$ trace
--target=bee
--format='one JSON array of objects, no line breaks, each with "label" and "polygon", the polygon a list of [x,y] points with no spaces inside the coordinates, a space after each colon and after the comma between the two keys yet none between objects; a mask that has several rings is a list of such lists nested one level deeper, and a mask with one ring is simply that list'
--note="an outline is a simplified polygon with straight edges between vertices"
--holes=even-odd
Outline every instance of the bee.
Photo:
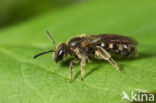
[{"label": "bee", "polygon": [[34,56],[34,59],[41,55],[52,52],[54,52],[53,57],[53,58],[56,63],[61,61],[65,59],[67,56],[69,54],[74,57],[73,61],[72,59],[69,66],[70,72],[70,82],[72,82],[73,74],[73,69],[74,71],[73,65],[76,63],[80,63],[81,67],[81,78],[82,82],[84,80],[84,76],[85,70],[86,61],[91,62],[92,57],[93,58],[98,59],[102,59],[107,61],[113,66],[120,72],[121,72],[120,68],[112,57],[112,55],[117,55],[121,57],[133,57],[137,55],[137,41],[129,37],[119,35],[115,34],[108,34],[90,35],[82,35],[73,37],[70,39],[65,43],[60,43],[57,47],[54,40],[48,31],[47,32],[47,33],[50,39],[52,40],[55,50],[48,50],[50,51],[40,53]]}]

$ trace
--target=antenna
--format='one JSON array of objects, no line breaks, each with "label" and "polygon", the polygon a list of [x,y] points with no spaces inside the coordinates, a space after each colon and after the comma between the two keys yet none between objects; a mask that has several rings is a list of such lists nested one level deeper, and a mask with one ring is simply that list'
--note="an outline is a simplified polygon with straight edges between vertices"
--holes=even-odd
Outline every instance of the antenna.
[{"label": "antenna", "polygon": [[54,39],[52,37],[48,31],[49,30],[46,31],[54,46],[55,50],[51,50],[44,52],[38,54],[33,57],[35,59],[40,56],[44,54],[46,54],[52,52],[56,52],[55,49],[56,51],[56,47]]},{"label": "antenna", "polygon": [[56,51],[56,47],[54,39],[52,37],[48,31],[47,29],[46,33],[47,31],[48,36],[51,40],[54,46],[54,47]]},{"label": "antenna", "polygon": [[45,54],[52,52],[56,52],[53,50],[48,50],[50,51],[40,53],[34,56],[33,58],[36,59],[37,57],[42,55]]}]

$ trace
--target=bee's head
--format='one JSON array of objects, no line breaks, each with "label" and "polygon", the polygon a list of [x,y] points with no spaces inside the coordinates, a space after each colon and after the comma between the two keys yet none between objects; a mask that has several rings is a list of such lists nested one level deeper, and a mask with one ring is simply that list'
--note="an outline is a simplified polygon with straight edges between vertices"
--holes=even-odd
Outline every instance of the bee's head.
[{"label": "bee's head", "polygon": [[52,40],[55,50],[51,50],[44,52],[38,54],[34,56],[34,59],[37,58],[37,57],[42,55],[45,54],[52,52],[55,52],[53,58],[55,62],[57,62],[63,60],[68,54],[68,47],[66,43],[62,43],[57,46],[57,48],[56,48],[54,40],[51,35],[50,35],[48,31],[47,32],[47,33],[50,39]]},{"label": "bee's head", "polygon": [[54,61],[57,62],[63,60],[68,54],[68,48],[66,43],[62,43],[58,45],[55,52],[53,56]]}]

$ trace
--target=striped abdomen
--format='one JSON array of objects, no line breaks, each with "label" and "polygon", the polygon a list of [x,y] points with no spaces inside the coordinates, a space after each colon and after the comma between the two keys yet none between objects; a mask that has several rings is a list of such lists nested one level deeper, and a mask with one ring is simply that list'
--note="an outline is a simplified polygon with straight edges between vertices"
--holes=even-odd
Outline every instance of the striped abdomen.
[{"label": "striped abdomen", "polygon": [[102,39],[98,41],[97,44],[98,45],[105,49],[107,51],[113,54],[121,56],[128,57],[136,56],[137,52],[137,48],[136,45],[137,47],[137,42],[134,40],[130,38],[125,36],[122,36],[111,34],[112,35],[108,34],[110,35],[106,34],[97,35],[99,36],[97,37]]}]

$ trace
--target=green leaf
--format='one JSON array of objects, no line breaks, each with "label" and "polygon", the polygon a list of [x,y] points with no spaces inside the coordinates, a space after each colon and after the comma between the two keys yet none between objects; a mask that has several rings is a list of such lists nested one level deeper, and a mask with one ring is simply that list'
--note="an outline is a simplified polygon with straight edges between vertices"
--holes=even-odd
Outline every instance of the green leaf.
[{"label": "green leaf", "polygon": [[[152,0],[136,0],[102,1],[92,1],[69,6],[52,13],[50,12],[39,17],[33,18],[24,22],[0,30],[0,103],[104,103],[102,102],[111,103],[127,102],[127,100],[121,100],[124,91],[129,94],[132,92],[143,91],[151,92],[156,90],[156,40],[155,42],[156,34],[156,12],[155,14],[156,6],[156,1]],[[89,34],[111,33],[120,34],[135,38],[139,42],[138,51],[139,55],[137,58],[117,61],[120,67],[123,69],[124,73],[120,73],[106,61],[94,61],[91,63],[87,63],[85,70],[85,79],[82,83],[80,80],[80,65],[74,65],[74,79],[72,83],[69,83],[69,63],[71,59],[70,55],[64,62],[56,64],[52,59],[51,54],[44,55],[34,60],[33,57],[36,54],[53,48],[52,44],[44,31],[49,30],[57,44],[61,42],[66,42],[71,37],[84,33]]]}]

